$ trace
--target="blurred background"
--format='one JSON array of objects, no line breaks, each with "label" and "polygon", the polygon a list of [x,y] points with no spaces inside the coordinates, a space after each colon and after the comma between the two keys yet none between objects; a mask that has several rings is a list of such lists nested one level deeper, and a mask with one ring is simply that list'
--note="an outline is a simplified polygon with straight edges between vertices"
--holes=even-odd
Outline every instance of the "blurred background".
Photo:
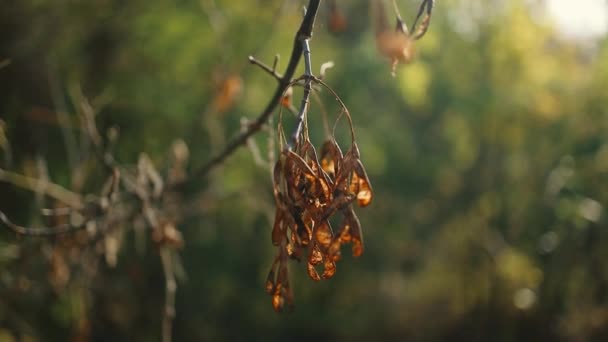
[{"label": "blurred background", "polygon": [[[174,260],[178,284],[173,335],[175,341],[280,340],[547,341],[608,341],[608,69],[608,5],[605,1],[437,0],[428,34],[416,44],[417,58],[409,65],[399,65],[393,78],[390,63],[377,52],[369,1],[336,1],[337,10],[322,2],[311,43],[314,72],[327,60],[336,63],[324,77],[351,110],[362,158],[376,193],[372,205],[357,211],[362,224],[366,251],[357,259],[345,254],[333,279],[316,283],[307,277],[304,263],[290,263],[290,280],[295,293],[295,311],[276,315],[263,288],[275,251],[269,238],[275,209],[269,170],[249,148],[241,148],[218,168],[186,190],[187,214],[176,224],[185,242]],[[83,157],[83,131],[77,120],[91,107],[100,135],[114,141],[113,156],[124,165],[136,165],[143,151],[162,173],[177,150],[187,155],[190,170],[208,160],[240,131],[243,120],[255,120],[271,97],[277,84],[269,75],[246,61],[249,54],[271,65],[276,53],[281,56],[277,71],[284,71],[306,0],[67,1],[29,0],[3,3],[0,18],[0,168],[5,171],[51,181],[80,194],[96,193],[106,180],[102,166]],[[160,341],[165,291],[164,269],[150,233],[128,219],[110,237],[94,240],[84,230],[55,238],[19,237],[7,229],[0,230],[0,341]],[[40,209],[59,205],[45,195],[16,186],[2,173],[0,208],[12,221],[31,226],[61,224],[40,215]],[[317,145],[323,131],[320,104],[312,103],[309,127]],[[399,0],[400,11],[408,25],[415,17],[419,1]],[[265,161],[270,131],[264,130],[253,139]],[[394,15],[387,0],[386,11],[392,26]],[[333,100],[321,97],[332,112]]]}]

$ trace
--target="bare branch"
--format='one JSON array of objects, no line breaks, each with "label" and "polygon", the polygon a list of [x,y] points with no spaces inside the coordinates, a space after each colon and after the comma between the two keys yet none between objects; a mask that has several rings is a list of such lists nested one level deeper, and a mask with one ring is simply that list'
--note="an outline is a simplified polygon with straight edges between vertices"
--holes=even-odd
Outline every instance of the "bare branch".
[{"label": "bare branch", "polygon": [[70,206],[71,208],[82,209],[83,205],[83,200],[82,196],[54,183],[49,182],[39,179],[29,177],[1,169],[0,170],[0,181],[12,184],[13,185],[34,192],[39,192],[41,188],[44,194]]},{"label": "bare branch", "polygon": [[0,121],[0,150],[2,150],[4,155],[4,166],[8,168],[10,168],[12,164],[12,152],[10,144],[8,139],[8,135],[7,131],[6,124],[1,118]]},{"label": "bare branch", "polygon": [[58,74],[54,67],[51,71],[49,67],[48,76],[49,88],[55,109],[58,121],[61,131],[65,147],[68,163],[71,170],[75,169],[80,157],[78,154],[78,147],[75,134],[70,128],[71,124],[70,119],[65,101],[60,92],[60,82]]},{"label": "bare branch", "polygon": [[[226,146],[223,151],[198,168],[193,171],[189,180],[200,178],[219,165],[238,148],[245,144],[248,138],[256,133],[267,123],[269,118],[279,104],[283,94],[289,85],[301,58],[303,50],[302,41],[311,38],[315,20],[321,0],[310,0],[305,16],[295,37],[291,55],[286,70],[277,87],[273,96],[261,114],[250,126],[248,130],[240,134],[230,142]],[[188,180],[173,184],[173,188],[181,188],[188,184]]]},{"label": "bare branch", "polygon": [[268,73],[280,82],[282,80],[283,76],[277,73],[276,70],[277,63],[278,59],[276,55],[275,58],[272,68],[262,62],[258,60],[252,56],[247,57],[252,65],[253,64],[259,66],[260,68]]},{"label": "bare branch", "polygon": [[175,316],[175,297],[177,286],[173,264],[174,263],[172,247],[164,246],[160,248],[160,253],[163,270],[165,277],[165,304],[163,312],[162,327],[162,342],[171,342],[172,340],[173,320]]},{"label": "bare branch", "polygon": [[309,105],[309,99],[312,87],[312,81],[314,77],[312,74],[311,58],[310,56],[311,54],[309,44],[309,40],[305,39],[302,43],[303,48],[303,52],[305,63],[305,76],[304,94],[301,103],[300,109],[298,113],[297,120],[297,125],[291,139],[292,143],[291,149],[297,145],[299,139],[298,139],[302,132],[303,126],[308,109]]},{"label": "bare branch", "polygon": [[18,234],[22,235],[39,236],[47,236],[63,234],[79,229],[83,227],[83,225],[79,225],[63,224],[58,226],[52,227],[37,227],[35,228],[22,226],[14,223],[8,219],[8,217],[0,210],[0,221],[11,230]]}]

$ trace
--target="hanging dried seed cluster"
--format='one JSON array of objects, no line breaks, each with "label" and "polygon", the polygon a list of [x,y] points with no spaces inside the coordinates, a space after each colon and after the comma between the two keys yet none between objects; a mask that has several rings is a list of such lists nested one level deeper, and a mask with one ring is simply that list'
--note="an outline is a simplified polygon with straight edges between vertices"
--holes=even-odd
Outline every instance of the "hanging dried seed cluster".
[{"label": "hanging dried seed cluster", "polygon": [[[344,107],[344,112],[350,124],[352,140],[348,151],[343,154],[332,133],[322,146],[319,155],[310,141],[306,127],[291,149],[285,145],[274,167],[273,176],[274,195],[276,204],[276,212],[272,235],[272,243],[278,247],[278,253],[273,263],[266,282],[266,290],[272,297],[272,305],[276,311],[281,311],[284,307],[293,305],[293,293],[289,284],[287,263],[288,259],[306,260],[308,276],[316,281],[330,278],[336,273],[336,262],[341,258],[341,245],[351,243],[353,256],[360,256],[363,251],[363,241],[360,223],[353,209],[353,201],[363,208],[372,202],[372,189],[364,167],[360,159],[359,150],[354,138],[351,119]],[[336,214],[341,216],[339,227],[334,232],[328,219]],[[281,125],[278,134],[283,138]],[[317,267],[323,268],[320,276]]]},{"label": "hanging dried seed cluster", "polygon": [[[395,0],[393,2],[396,18],[396,25],[394,30],[391,30],[384,8],[385,0],[374,0],[370,2],[371,8],[371,12],[374,17],[375,32],[376,40],[376,47],[381,54],[390,59],[393,75],[398,64],[408,64],[414,59],[414,42],[422,38],[428,30],[435,1],[433,0],[424,0],[422,1],[417,14],[410,31],[401,17]],[[422,16],[422,19],[419,26],[417,26],[418,22]]]}]

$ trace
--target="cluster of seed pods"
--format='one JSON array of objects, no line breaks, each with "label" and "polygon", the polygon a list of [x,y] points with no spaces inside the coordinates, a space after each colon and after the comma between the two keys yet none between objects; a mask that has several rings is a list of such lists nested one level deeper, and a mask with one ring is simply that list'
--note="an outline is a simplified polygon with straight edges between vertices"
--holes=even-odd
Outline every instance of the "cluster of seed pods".
[{"label": "cluster of seed pods", "polygon": [[[306,128],[291,148],[285,144],[273,169],[273,182],[276,211],[272,235],[272,243],[279,248],[266,281],[266,290],[272,297],[272,305],[277,312],[293,305],[293,292],[289,284],[287,263],[289,259],[306,260],[308,276],[316,281],[330,278],[336,273],[336,262],[341,258],[341,245],[351,243],[353,256],[360,256],[363,251],[363,242],[361,226],[352,206],[356,202],[361,208],[369,205],[372,200],[372,188],[364,167],[360,159],[359,149],[355,141],[351,118],[345,107],[343,112],[347,117],[350,124],[352,140],[347,152],[344,154],[332,134],[323,144],[319,155],[309,139]],[[338,228],[334,230],[330,223],[330,218],[335,215],[340,215]],[[317,267],[323,268],[320,275]]]}]

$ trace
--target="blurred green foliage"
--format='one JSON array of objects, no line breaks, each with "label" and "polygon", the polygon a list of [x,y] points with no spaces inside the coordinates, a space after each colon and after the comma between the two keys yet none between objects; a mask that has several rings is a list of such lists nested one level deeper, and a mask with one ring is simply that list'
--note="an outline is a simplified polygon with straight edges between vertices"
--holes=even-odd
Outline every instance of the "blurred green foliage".
[{"label": "blurred green foliage", "polygon": [[[330,33],[326,6],[319,15],[311,45],[315,71],[325,60],[336,62],[325,78],[351,110],[362,155],[375,191],[374,203],[360,213],[367,249],[360,259],[344,258],[334,279],[316,284],[306,277],[305,264],[291,264],[291,279],[296,295],[295,313],[275,315],[262,285],[274,253],[270,240],[273,206],[269,171],[256,165],[245,147],[199,184],[209,200],[179,227],[187,243],[180,255],[185,273],[178,286],[174,335],[176,341],[223,340],[417,340],[509,341],[604,340],[608,338],[608,237],[607,227],[608,183],[608,39],[582,43],[561,37],[540,13],[539,5],[524,5],[524,1],[489,1],[473,6],[470,1],[458,0],[437,3],[430,30],[417,47],[418,56],[413,64],[399,67],[393,79],[389,64],[375,50],[367,2],[337,1],[349,21],[346,32]],[[99,128],[120,127],[117,159],[134,164],[143,150],[161,167],[174,140],[183,138],[189,146],[192,165],[200,165],[237,133],[242,116],[253,120],[268,102],[275,84],[269,76],[246,62],[250,54],[270,64],[275,53],[282,55],[279,71],[285,67],[304,1],[64,1],[28,0],[3,4],[0,13],[0,58],[11,62],[0,69],[0,152],[2,168],[28,174],[41,157],[46,163],[50,179],[70,188],[70,166],[60,125],[53,113],[63,111],[74,121],[71,93],[78,88],[95,103],[105,103],[97,117]],[[159,340],[165,282],[156,249],[149,247],[138,250],[136,236],[126,235],[114,269],[101,258],[94,278],[84,281],[75,270],[62,285],[53,284],[52,247],[62,239],[16,238],[7,231],[0,233],[0,341]],[[16,220],[36,225],[40,200],[7,184],[0,184],[0,208]],[[223,81],[232,77],[242,82],[226,110],[218,110]],[[322,132],[320,108],[313,104],[310,127],[312,135]],[[414,18],[417,1],[400,1],[403,16]],[[264,153],[268,134],[262,131],[255,139]],[[84,186],[95,190],[101,179]]]}]

